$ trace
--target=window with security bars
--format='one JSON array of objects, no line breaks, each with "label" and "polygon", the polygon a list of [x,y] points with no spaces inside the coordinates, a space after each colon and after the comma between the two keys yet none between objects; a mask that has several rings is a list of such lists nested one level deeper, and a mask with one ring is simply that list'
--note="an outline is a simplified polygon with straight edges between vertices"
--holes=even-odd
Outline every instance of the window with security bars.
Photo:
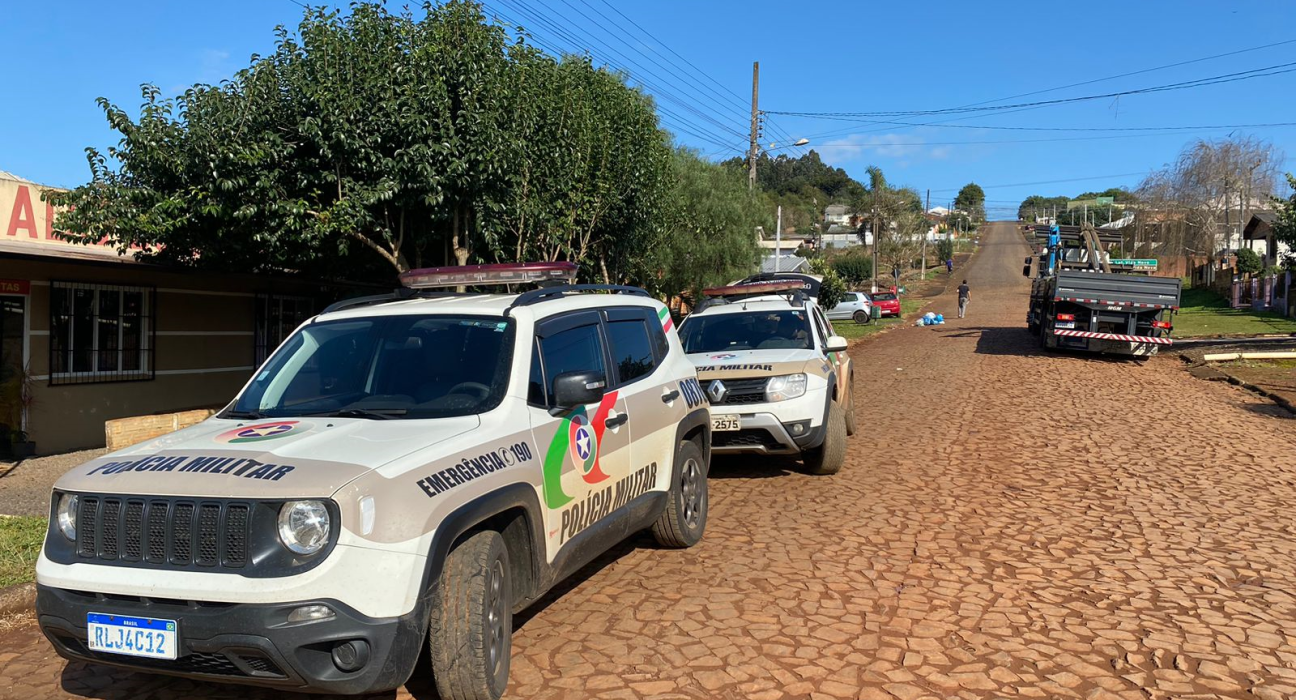
[{"label": "window with security bars", "polygon": [[51,283],[50,312],[50,385],[147,380],[154,378],[154,327],[155,289],[144,287],[56,281]]},{"label": "window with security bars", "polygon": [[308,297],[258,294],[255,301],[255,364],[259,367],[297,327],[313,315],[315,306],[314,300]]}]

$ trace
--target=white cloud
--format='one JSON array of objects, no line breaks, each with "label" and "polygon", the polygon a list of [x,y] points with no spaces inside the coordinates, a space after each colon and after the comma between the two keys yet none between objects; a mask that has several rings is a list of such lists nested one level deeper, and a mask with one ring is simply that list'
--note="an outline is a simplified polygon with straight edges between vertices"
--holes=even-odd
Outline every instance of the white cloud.
[{"label": "white cloud", "polygon": [[826,162],[839,166],[847,163],[879,157],[895,159],[901,167],[920,161],[945,159],[951,156],[955,146],[944,142],[939,133],[933,134],[931,129],[917,129],[909,132],[900,133],[852,134],[839,137],[831,137],[821,143],[814,143],[810,147],[821,153]]}]

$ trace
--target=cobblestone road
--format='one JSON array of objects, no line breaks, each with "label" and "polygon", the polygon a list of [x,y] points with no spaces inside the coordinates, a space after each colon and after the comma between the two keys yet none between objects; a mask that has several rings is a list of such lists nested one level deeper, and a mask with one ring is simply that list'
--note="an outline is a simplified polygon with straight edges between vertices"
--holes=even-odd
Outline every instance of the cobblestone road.
[{"label": "cobblestone road", "polygon": [[[731,460],[715,465],[710,529],[703,544],[689,551],[653,551],[638,539],[612,552],[518,621],[510,693],[517,698],[900,698],[1080,697],[1089,698],[1296,697],[1296,436],[1292,420],[1238,388],[1191,379],[1168,357],[1144,364],[1038,353],[1022,328],[1027,285],[1019,270],[1026,246],[1005,226],[990,229],[986,248],[967,269],[973,296],[967,319],[932,328],[902,328],[855,348],[860,421],[870,433],[853,439],[849,463],[838,477],[811,478],[756,460]],[[5,633],[0,645],[0,692],[13,698],[270,698],[277,694],[157,678],[61,662],[28,623]],[[954,302],[947,294],[933,308],[954,317]],[[394,696],[430,697],[431,691],[417,686]]]}]

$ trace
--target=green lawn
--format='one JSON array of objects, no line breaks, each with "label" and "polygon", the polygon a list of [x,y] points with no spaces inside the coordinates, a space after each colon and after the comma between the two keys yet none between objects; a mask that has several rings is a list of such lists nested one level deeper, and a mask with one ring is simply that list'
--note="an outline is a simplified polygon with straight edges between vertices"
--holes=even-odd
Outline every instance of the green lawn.
[{"label": "green lawn", "polygon": [[35,564],[46,533],[48,519],[41,517],[16,517],[0,517],[0,588],[33,581]]},{"label": "green lawn", "polygon": [[[861,338],[879,332],[884,329],[905,323],[901,319],[889,317],[866,324],[858,324],[850,320],[838,320],[833,323],[833,328],[836,333],[850,340]],[[901,297],[901,304],[902,316],[906,316],[920,309],[928,302],[924,300]]]},{"label": "green lawn", "polygon": [[1185,289],[1182,294],[1180,312],[1173,318],[1174,336],[1178,338],[1212,336],[1246,336],[1296,333],[1296,319],[1290,319],[1273,312],[1257,312],[1244,309],[1231,309],[1224,298],[1206,289]]}]

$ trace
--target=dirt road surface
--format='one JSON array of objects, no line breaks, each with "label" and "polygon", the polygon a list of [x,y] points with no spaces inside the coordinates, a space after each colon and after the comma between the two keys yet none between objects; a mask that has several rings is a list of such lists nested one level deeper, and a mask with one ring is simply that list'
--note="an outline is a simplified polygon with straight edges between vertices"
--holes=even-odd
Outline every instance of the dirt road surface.
[{"label": "dirt road surface", "polygon": [[[973,293],[967,319],[938,327],[898,329],[856,346],[858,412],[866,433],[853,439],[848,464],[838,476],[813,478],[758,459],[725,460],[713,468],[711,524],[703,544],[688,551],[655,551],[640,537],[608,554],[516,622],[511,698],[899,698],[1288,698],[1296,696],[1296,434],[1292,420],[1271,404],[1234,387],[1191,379],[1170,357],[1146,363],[1040,353],[1023,330],[1027,281],[1019,275],[1025,246],[1009,225],[994,225],[966,274]],[[61,661],[28,621],[0,638],[0,696],[17,698],[272,698],[278,693],[160,678]],[[952,319],[956,300],[947,293],[932,308]],[[386,697],[432,697],[425,684]]]}]

